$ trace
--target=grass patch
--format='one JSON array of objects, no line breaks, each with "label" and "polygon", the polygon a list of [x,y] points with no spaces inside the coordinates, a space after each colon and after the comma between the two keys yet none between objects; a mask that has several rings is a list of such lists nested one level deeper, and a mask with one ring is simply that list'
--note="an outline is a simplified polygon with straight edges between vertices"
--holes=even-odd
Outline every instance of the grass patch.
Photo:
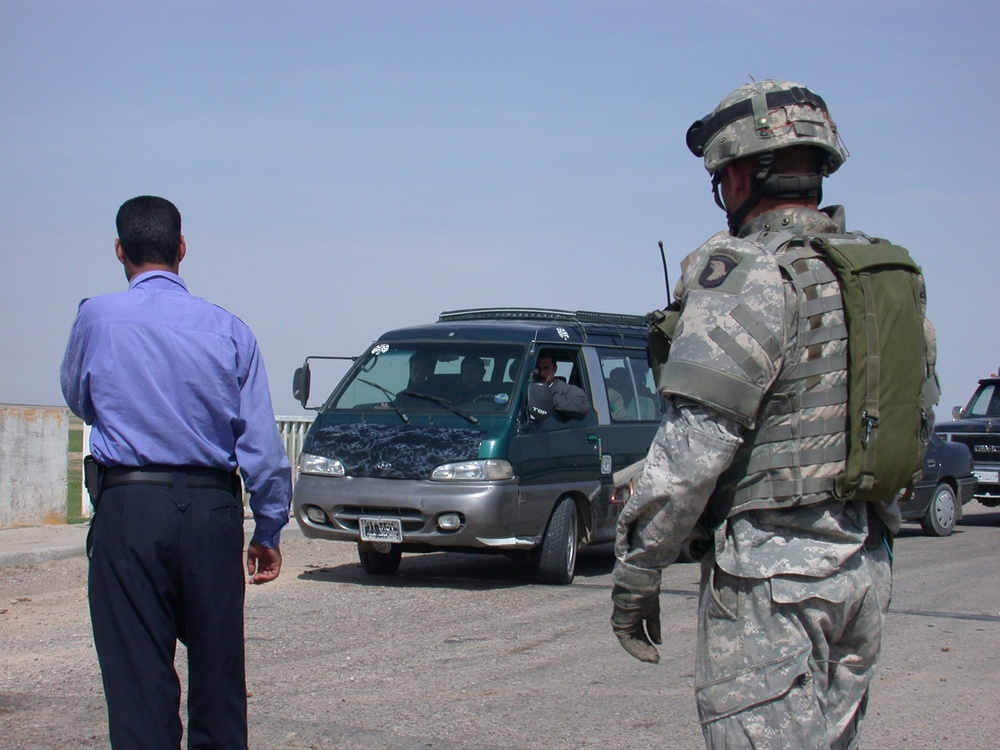
[{"label": "grass patch", "polygon": [[82,493],[83,489],[82,466],[82,461],[85,450],[83,444],[83,424],[81,420],[72,416],[69,423],[67,465],[67,503],[66,522],[70,524],[88,522],[89,518],[84,516],[82,510]]}]

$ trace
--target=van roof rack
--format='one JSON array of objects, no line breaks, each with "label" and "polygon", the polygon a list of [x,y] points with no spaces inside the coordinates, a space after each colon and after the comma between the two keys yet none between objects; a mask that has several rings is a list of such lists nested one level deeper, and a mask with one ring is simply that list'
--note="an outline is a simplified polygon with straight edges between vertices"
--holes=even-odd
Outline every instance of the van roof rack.
[{"label": "van roof rack", "polygon": [[558,321],[615,325],[646,326],[645,317],[640,315],[585,311],[573,311],[539,308],[503,307],[505,308],[476,308],[442,312],[439,316],[439,322],[470,320],[494,320],[498,319],[513,320]]}]

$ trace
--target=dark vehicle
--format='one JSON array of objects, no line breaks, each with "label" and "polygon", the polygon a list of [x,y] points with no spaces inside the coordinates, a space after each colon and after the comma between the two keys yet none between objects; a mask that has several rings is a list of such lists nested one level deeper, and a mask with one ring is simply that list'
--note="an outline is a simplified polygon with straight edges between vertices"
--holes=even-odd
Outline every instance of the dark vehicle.
[{"label": "dark vehicle", "polygon": [[965,444],[972,453],[973,471],[978,483],[974,496],[981,504],[991,507],[1000,506],[1000,377],[981,378],[978,388],[965,408],[954,407],[953,414],[955,421],[936,424],[935,431],[943,440]]},{"label": "dark vehicle", "polygon": [[[583,544],[613,541],[624,495],[616,491],[614,474],[644,458],[663,414],[646,353],[647,331],[643,317],[605,313],[506,308],[444,312],[435,323],[389,331],[369,346],[323,404],[304,441],[293,499],[294,514],[305,536],[357,542],[361,565],[370,574],[394,574],[404,552],[460,551],[497,553],[533,561],[541,582],[563,584],[572,582],[578,548]],[[556,377],[584,391],[591,405],[587,413],[567,417],[554,407],[551,387],[531,377],[538,358],[551,357],[556,365]],[[308,398],[310,357],[294,376],[293,391],[304,407]]]},{"label": "dark vehicle", "polygon": [[962,506],[972,500],[976,487],[976,479],[972,472],[972,460],[968,449],[960,443],[946,442],[936,435],[932,435],[925,453],[921,479],[916,485],[911,499],[900,505],[903,519],[919,521],[926,534],[937,536],[946,536],[951,534],[957,521],[962,518]]}]

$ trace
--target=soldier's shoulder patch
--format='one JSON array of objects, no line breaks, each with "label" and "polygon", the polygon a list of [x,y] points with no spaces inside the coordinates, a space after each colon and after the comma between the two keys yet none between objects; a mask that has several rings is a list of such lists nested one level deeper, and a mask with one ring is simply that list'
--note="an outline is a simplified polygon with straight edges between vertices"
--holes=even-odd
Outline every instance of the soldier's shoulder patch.
[{"label": "soldier's shoulder patch", "polygon": [[698,283],[702,288],[713,289],[720,287],[743,261],[745,257],[745,253],[729,248],[719,248],[710,252],[707,262],[698,277]]}]

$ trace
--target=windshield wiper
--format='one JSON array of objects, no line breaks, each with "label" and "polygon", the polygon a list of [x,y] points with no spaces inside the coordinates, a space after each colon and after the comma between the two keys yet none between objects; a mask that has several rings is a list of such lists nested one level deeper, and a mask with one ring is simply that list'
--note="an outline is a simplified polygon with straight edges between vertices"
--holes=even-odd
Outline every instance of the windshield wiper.
[{"label": "windshield wiper", "polygon": [[392,407],[403,420],[404,424],[409,424],[410,421],[408,417],[394,401],[396,394],[376,383],[360,377],[355,380],[373,387],[383,392],[388,398],[388,405]]},{"label": "windshield wiper", "polygon": [[478,419],[474,416],[463,410],[456,407],[448,400],[438,396],[431,394],[413,391],[408,389],[399,392],[399,395],[403,395],[428,400],[438,404],[452,412],[462,417],[474,425],[478,424]]}]

